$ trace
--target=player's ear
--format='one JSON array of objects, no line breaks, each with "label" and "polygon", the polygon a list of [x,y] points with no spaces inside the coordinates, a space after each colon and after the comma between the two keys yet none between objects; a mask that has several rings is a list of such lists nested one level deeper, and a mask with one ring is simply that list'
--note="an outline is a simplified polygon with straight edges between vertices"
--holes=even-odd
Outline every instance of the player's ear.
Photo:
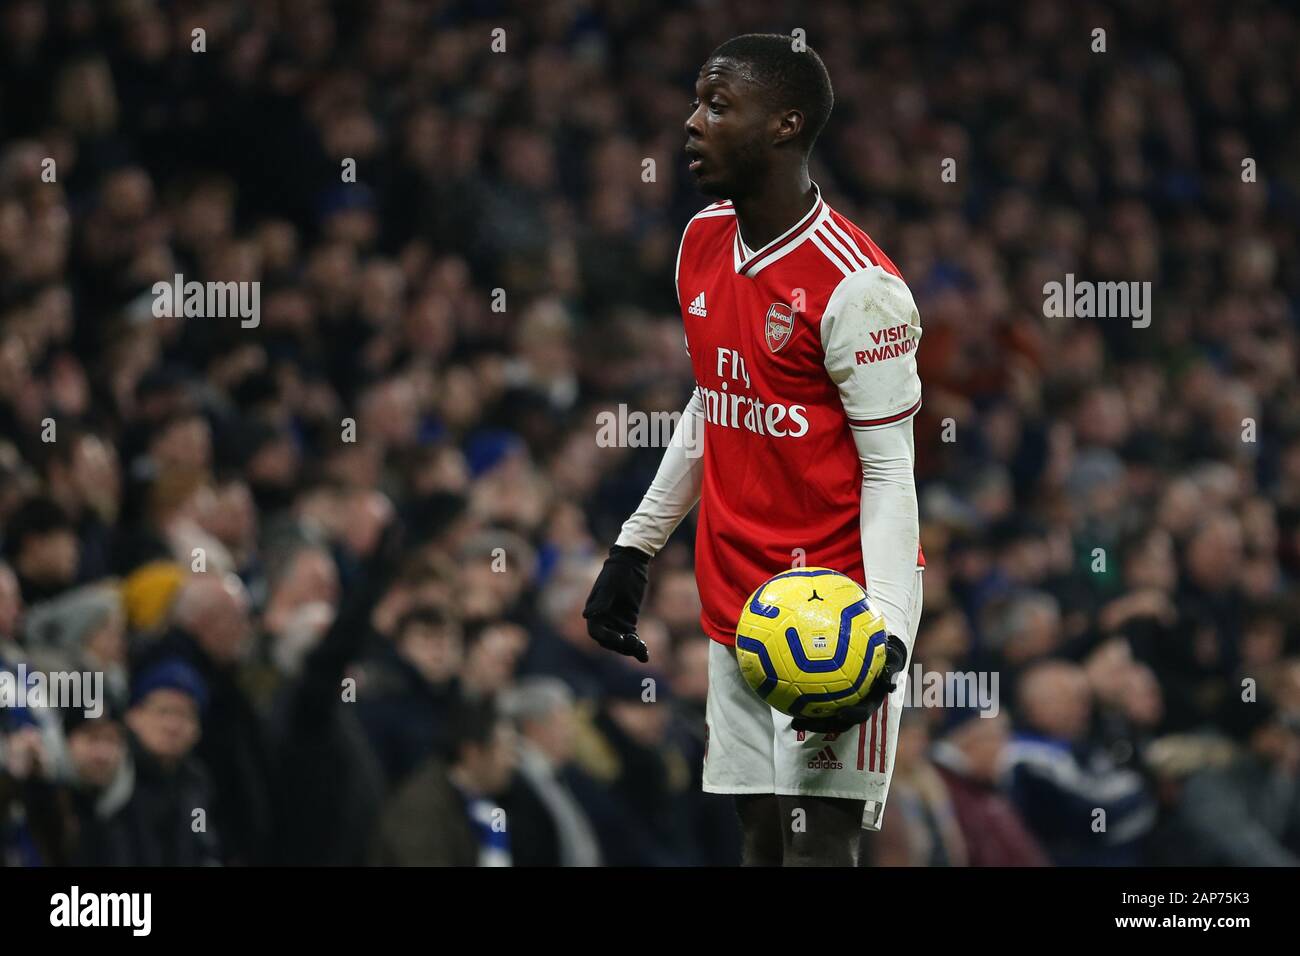
[{"label": "player's ear", "polygon": [[801,134],[804,127],[805,119],[801,111],[794,109],[790,109],[776,115],[775,126],[773,133],[774,144],[782,144],[797,140]]}]

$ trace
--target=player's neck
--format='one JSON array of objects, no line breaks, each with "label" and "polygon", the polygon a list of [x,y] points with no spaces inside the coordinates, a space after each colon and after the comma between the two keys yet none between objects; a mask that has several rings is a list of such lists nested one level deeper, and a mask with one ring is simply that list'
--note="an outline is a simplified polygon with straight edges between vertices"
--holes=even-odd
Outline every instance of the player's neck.
[{"label": "player's neck", "polygon": [[775,176],[748,197],[733,200],[740,236],[749,249],[759,249],[788,230],[807,214],[816,201],[814,190],[806,169],[802,169],[797,176]]}]

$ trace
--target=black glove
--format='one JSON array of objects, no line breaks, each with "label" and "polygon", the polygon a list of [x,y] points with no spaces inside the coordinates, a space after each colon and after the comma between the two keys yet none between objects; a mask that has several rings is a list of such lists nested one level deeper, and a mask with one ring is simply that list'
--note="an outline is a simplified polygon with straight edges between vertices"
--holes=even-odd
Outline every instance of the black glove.
[{"label": "black glove", "polygon": [[887,635],[885,668],[877,676],[865,697],[856,704],[839,710],[831,716],[823,718],[795,717],[791,727],[797,731],[804,731],[816,733],[841,733],[870,719],[882,704],[887,695],[894,690],[896,676],[905,668],[907,660],[907,649],[901,640],[893,635]]},{"label": "black glove", "polygon": [[647,585],[650,556],[638,549],[614,545],[611,549],[590,594],[583,612],[591,638],[607,649],[648,662],[648,649],[636,632],[637,619]]}]

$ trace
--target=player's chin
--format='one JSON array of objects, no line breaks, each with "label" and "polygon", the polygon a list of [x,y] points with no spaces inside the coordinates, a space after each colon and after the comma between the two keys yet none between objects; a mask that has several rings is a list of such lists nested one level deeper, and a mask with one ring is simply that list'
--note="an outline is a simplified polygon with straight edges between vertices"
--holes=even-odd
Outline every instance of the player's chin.
[{"label": "player's chin", "polygon": [[715,173],[700,171],[695,173],[695,177],[697,189],[704,195],[716,199],[722,199],[731,198],[731,181],[725,176]]}]

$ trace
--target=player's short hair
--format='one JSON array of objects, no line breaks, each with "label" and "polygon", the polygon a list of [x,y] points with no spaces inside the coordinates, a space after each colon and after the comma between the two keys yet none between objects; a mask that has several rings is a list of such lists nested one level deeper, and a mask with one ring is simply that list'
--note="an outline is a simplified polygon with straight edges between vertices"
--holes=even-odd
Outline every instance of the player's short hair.
[{"label": "player's short hair", "polygon": [[834,101],[833,90],[829,74],[821,58],[811,46],[804,46],[802,52],[795,51],[792,37],[780,34],[745,34],[726,41],[713,51],[708,60],[725,59],[745,64],[756,84],[761,86],[774,107],[778,109],[794,107],[804,115],[805,123],[801,136],[801,144],[805,153],[809,152],[830,116]]}]

